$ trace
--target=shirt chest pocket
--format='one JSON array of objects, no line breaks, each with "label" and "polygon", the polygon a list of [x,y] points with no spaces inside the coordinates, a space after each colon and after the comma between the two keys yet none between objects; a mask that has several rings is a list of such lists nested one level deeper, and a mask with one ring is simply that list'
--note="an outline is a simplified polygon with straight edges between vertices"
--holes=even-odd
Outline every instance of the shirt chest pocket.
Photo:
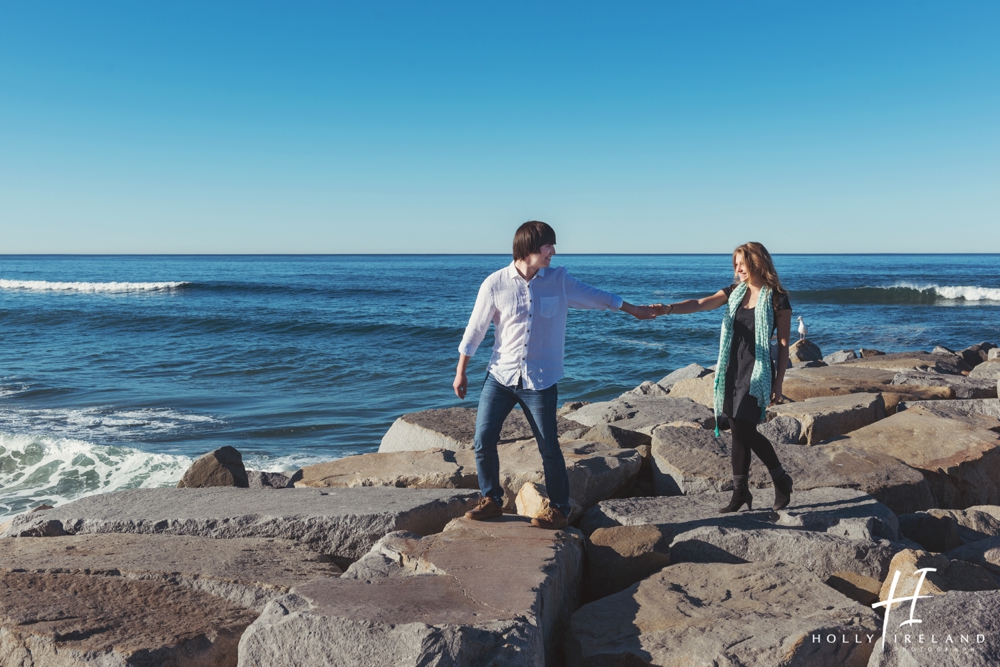
[{"label": "shirt chest pocket", "polygon": [[550,318],[556,315],[559,309],[559,303],[560,299],[557,295],[556,297],[540,297],[540,315],[545,318]]}]

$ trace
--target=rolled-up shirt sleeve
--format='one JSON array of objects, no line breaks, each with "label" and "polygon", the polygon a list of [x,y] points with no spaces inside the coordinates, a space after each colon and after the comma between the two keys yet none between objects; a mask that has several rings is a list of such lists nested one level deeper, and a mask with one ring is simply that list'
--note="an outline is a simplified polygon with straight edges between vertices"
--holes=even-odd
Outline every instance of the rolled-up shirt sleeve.
[{"label": "rolled-up shirt sleeve", "polygon": [[567,274],[565,278],[564,287],[568,307],[582,309],[609,309],[616,311],[620,309],[623,303],[623,298],[613,293],[604,291],[586,284]]},{"label": "rolled-up shirt sleeve", "polygon": [[472,357],[485,337],[496,313],[492,292],[492,287],[487,280],[481,285],[473,311],[458,349],[461,354]]}]

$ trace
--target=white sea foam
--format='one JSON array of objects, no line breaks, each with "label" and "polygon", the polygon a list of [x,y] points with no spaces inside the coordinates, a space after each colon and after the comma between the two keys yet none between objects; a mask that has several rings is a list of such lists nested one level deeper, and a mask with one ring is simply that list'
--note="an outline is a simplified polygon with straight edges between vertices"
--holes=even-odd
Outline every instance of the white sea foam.
[{"label": "white sea foam", "polygon": [[115,293],[169,291],[191,284],[187,282],[58,282],[35,280],[12,280],[0,279],[0,289],[36,291],[74,292],[93,293]]},{"label": "white sea foam", "polygon": [[264,454],[255,454],[245,455],[243,460],[246,469],[268,472],[278,472],[284,474],[290,474],[303,467],[331,461],[336,459],[370,452],[370,450],[359,450],[348,450],[338,451],[338,456],[326,455],[314,455],[306,453],[291,454],[284,456],[272,456]]},{"label": "white sea foam", "polygon": [[34,409],[28,408],[0,409],[0,428],[14,432],[44,433],[69,438],[123,440],[140,441],[170,433],[191,429],[203,424],[222,423],[212,416],[185,413],[169,408],[145,408],[119,409],[103,406],[72,409]]},{"label": "white sea foam", "polygon": [[127,488],[146,488],[174,486],[192,462],[192,458],[176,455],[147,453],[131,447],[99,445],[78,439],[0,432],[0,519],[21,513],[42,503],[57,505],[81,497]]},{"label": "white sea foam", "polygon": [[916,291],[933,293],[944,299],[972,301],[995,301],[1000,302],[1000,288],[992,288],[976,286],[944,286],[933,284],[926,284],[922,285],[906,282],[899,282],[891,286],[891,288],[898,288],[911,289]]}]

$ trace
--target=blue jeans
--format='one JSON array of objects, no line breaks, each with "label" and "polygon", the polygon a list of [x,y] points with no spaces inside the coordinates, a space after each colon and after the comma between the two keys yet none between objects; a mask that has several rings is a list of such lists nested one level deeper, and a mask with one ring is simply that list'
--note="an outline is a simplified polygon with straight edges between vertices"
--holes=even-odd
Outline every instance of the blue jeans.
[{"label": "blue jeans", "polygon": [[504,493],[500,483],[499,473],[500,469],[497,446],[504,421],[516,404],[520,405],[535,437],[543,462],[545,481],[551,504],[568,517],[570,512],[569,497],[569,482],[564,459],[558,441],[556,413],[557,409],[558,393],[556,384],[544,390],[534,390],[523,388],[519,382],[517,386],[507,387],[496,380],[491,374],[487,374],[482,390],[478,409],[474,444],[480,489],[483,497],[491,498],[502,506]]}]

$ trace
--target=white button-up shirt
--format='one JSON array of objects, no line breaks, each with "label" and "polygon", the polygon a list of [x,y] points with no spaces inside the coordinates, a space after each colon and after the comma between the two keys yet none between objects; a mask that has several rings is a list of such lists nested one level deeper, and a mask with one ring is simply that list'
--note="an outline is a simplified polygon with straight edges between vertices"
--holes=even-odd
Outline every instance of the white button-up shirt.
[{"label": "white button-up shirt", "polygon": [[459,348],[461,354],[472,357],[485,336],[492,321],[495,327],[495,340],[488,370],[504,386],[515,386],[520,376],[525,388],[536,390],[546,389],[562,379],[567,308],[618,310],[624,301],[619,296],[592,287],[572,277],[564,267],[540,269],[531,281],[526,281],[512,264],[492,274],[483,283],[479,291],[474,309]]}]

